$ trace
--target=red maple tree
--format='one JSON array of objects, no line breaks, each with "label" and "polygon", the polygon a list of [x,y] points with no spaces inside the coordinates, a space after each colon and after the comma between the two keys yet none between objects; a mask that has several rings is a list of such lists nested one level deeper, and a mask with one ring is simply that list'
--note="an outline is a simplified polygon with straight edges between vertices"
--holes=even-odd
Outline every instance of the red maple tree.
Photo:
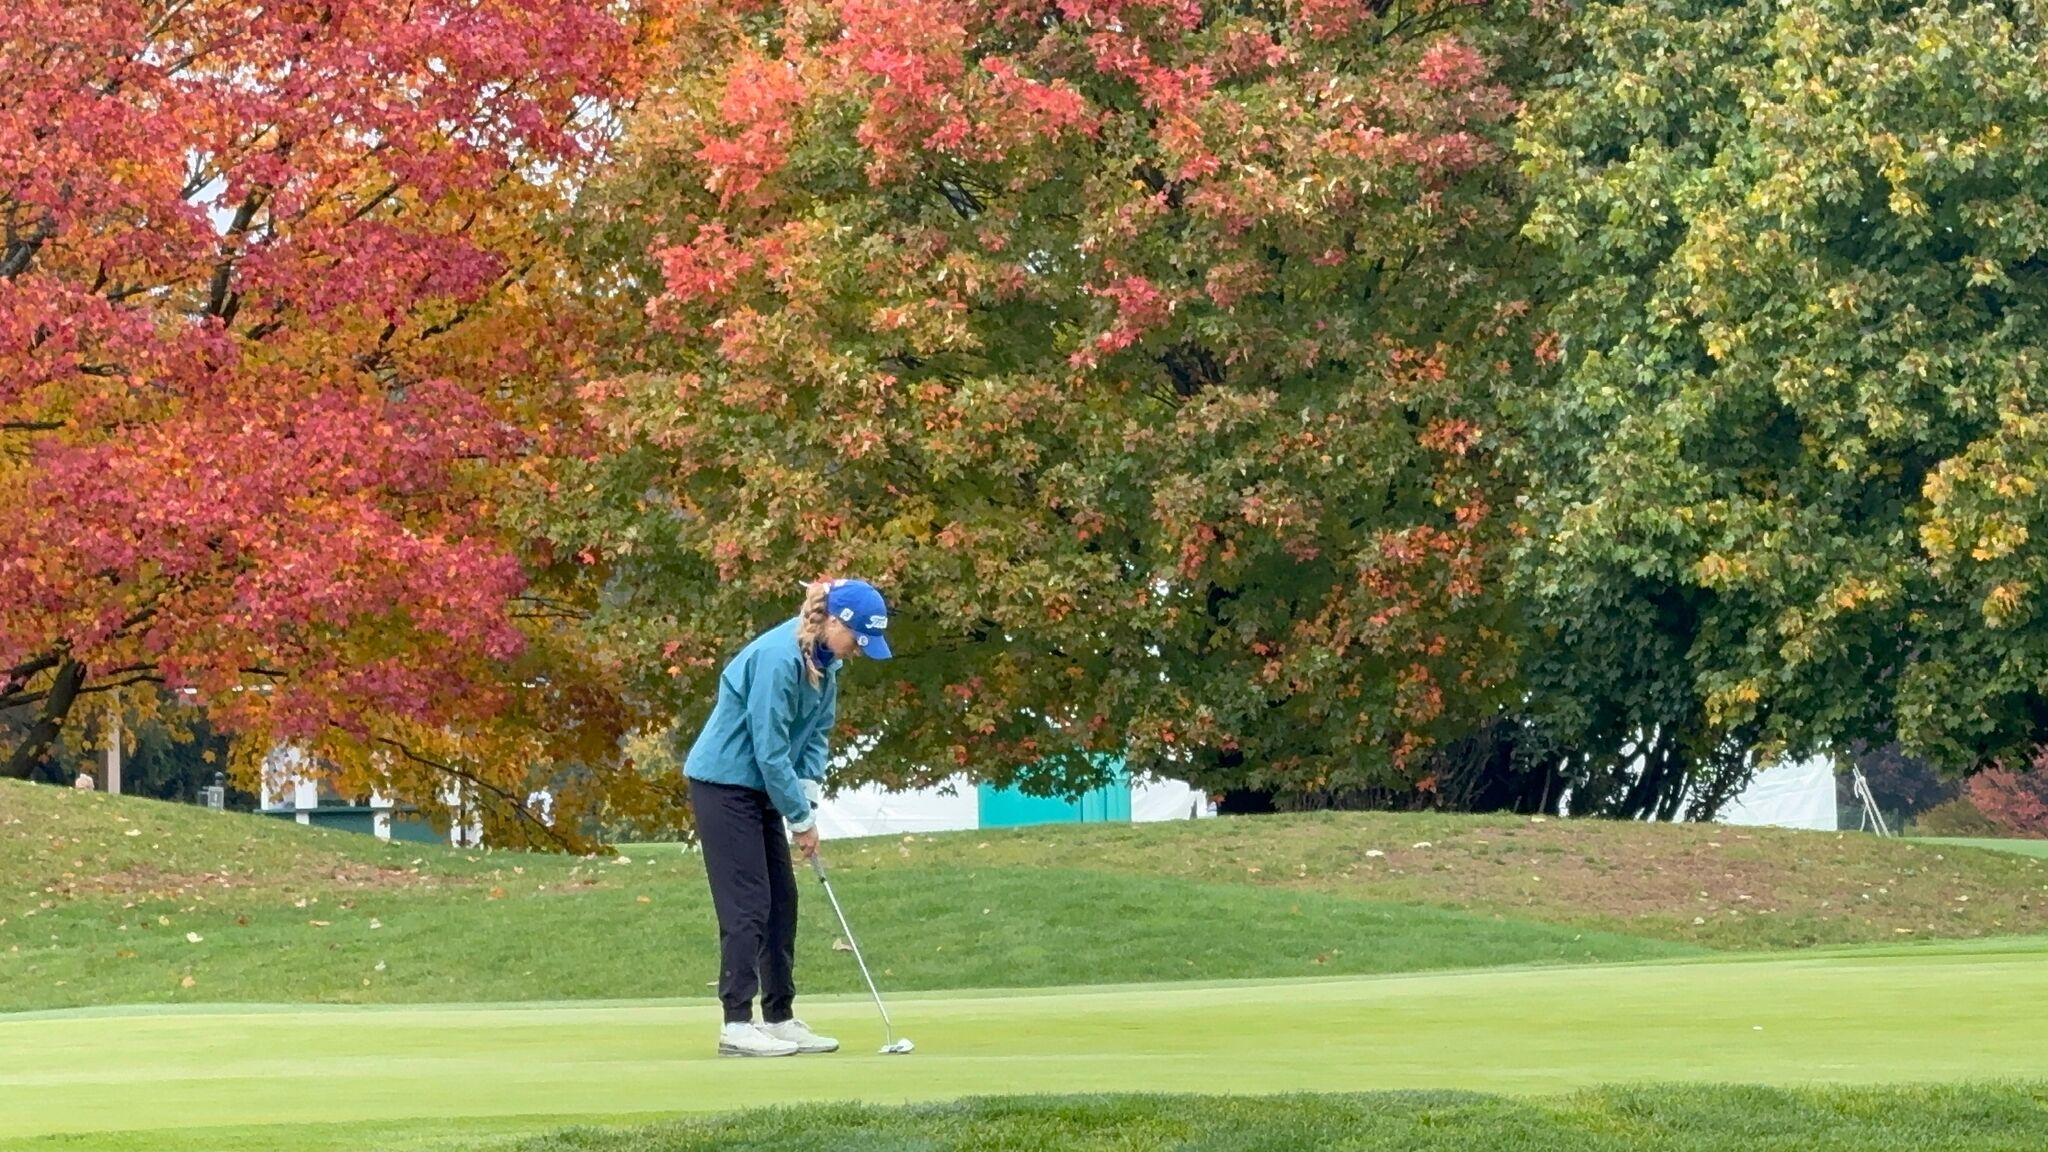
[{"label": "red maple tree", "polygon": [[633,31],[604,0],[277,0],[259,5],[215,0],[12,0],[0,10],[0,422],[0,709],[24,718],[26,735],[0,762],[0,775],[27,776],[83,701],[130,683],[188,690],[230,727],[272,737],[399,749],[398,731],[445,732],[504,711],[514,662],[532,637],[515,617],[527,580],[495,508],[506,477],[548,453],[572,403],[558,385],[581,354],[581,331],[562,314],[544,221],[593,151],[594,130],[629,78]]},{"label": "red maple tree", "polygon": [[1970,777],[1964,792],[1971,804],[2006,835],[2021,838],[2048,838],[2048,768],[2038,764],[2030,770],[2021,772],[2003,768],[1987,770]]}]

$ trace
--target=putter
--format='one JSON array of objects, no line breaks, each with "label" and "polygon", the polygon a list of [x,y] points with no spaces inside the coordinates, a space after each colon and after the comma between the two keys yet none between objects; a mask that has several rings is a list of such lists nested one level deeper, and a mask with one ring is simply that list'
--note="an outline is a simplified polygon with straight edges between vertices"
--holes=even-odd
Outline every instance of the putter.
[{"label": "putter", "polygon": [[907,1054],[915,1049],[910,1039],[896,1037],[882,998],[860,951],[855,936],[833,891],[821,855],[810,856],[811,865],[826,893],[833,908],[862,974],[873,997],[884,1024],[887,1042],[878,1053],[888,1055]]}]

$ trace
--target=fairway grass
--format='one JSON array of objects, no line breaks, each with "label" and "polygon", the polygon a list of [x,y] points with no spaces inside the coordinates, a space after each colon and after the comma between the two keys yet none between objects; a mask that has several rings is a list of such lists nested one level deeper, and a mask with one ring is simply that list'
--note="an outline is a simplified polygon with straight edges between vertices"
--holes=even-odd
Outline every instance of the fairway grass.
[{"label": "fairway grass", "polygon": [[[880,1036],[869,1004],[852,998],[807,1003],[805,1015],[849,1044],[841,1056],[793,1061],[722,1061],[709,1054],[717,1016],[711,1008],[670,1003],[459,1008],[201,1009],[84,1012],[0,1019],[0,1148],[13,1152],[33,1137],[71,1134],[63,1149],[236,1148],[245,1137],[221,1130],[265,1124],[262,1148],[324,1147],[337,1125],[370,1117],[415,1140],[518,1130],[507,1118],[528,1117],[529,1132],[578,1115],[600,1123],[652,1112],[715,1112],[777,1104],[938,1102],[994,1093],[1340,1093],[1416,1089],[1547,1095],[1615,1084],[1736,1082],[1781,1086],[2047,1080],[2048,942],[2018,941],[1897,953],[1340,979],[897,997],[894,1014],[920,1050],[910,1058],[872,1055]],[[1143,1143],[1053,1143],[1009,1147],[1147,1147]],[[2022,1147],[1931,1142],[1866,1147]],[[613,1143],[591,1148],[666,1148],[668,1143]],[[884,1138],[835,1148],[903,1146]]]},{"label": "fairway grass", "polygon": [[2016,1152],[2037,1148],[2048,1123],[2048,1088],[2008,1085],[1937,1088],[1790,1090],[1719,1087],[1608,1089],[1534,1101],[1451,1093],[1245,1098],[1184,1097],[1003,1098],[893,1110],[853,1106],[794,1108],[612,1131],[569,1131],[515,1143],[475,1143],[478,1152],[806,1152],[817,1149],[979,1152],[988,1149],[1094,1152],[1266,1152],[1277,1149],[1335,1152],[1889,1152]]}]

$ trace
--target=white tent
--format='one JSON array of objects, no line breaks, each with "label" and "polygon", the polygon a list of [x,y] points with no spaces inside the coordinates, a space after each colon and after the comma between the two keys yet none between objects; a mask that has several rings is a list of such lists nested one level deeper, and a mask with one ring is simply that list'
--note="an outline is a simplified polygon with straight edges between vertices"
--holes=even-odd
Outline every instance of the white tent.
[{"label": "white tent", "polygon": [[[825,838],[915,834],[980,828],[980,798],[977,786],[963,777],[954,777],[933,788],[896,791],[873,785],[843,791],[827,799],[819,809],[819,825]],[[1724,809],[1717,822],[1731,825],[1768,826],[1828,831],[1837,830],[1836,789],[1832,761],[1824,756],[1803,761],[1780,764],[1759,772],[1746,789]],[[1210,799],[1183,780],[1143,778],[1131,785],[1130,818],[1134,823],[1203,818],[1215,815]]]},{"label": "white tent", "polygon": [[934,788],[894,791],[872,784],[830,795],[817,809],[820,834],[826,839],[962,830],[978,828],[978,792],[975,785],[962,778],[953,778]]},{"label": "white tent", "polygon": [[1768,826],[1825,831],[1837,831],[1837,793],[1832,758],[1821,756],[1798,762],[1782,763],[1759,772],[1744,791],[1724,809],[1717,822],[1731,825]]},{"label": "white tent", "polygon": [[1137,823],[1204,818],[1215,814],[1209,798],[1185,781],[1147,778],[1133,783],[1131,799],[1131,821]]}]

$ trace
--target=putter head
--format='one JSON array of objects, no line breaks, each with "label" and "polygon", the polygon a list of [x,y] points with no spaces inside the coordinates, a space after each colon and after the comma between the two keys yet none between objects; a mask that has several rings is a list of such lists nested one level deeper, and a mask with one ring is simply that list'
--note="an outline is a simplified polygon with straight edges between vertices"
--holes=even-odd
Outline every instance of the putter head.
[{"label": "putter head", "polygon": [[900,1038],[891,1043],[884,1046],[879,1050],[879,1054],[887,1055],[908,1054],[914,1051],[914,1044],[907,1038]]}]

